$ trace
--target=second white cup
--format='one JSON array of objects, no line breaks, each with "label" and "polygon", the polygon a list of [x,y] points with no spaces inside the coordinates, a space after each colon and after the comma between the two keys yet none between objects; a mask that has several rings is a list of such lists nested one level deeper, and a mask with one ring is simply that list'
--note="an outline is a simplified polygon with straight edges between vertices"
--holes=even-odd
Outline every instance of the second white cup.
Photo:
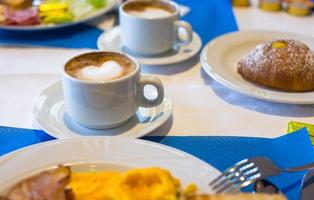
[{"label": "second white cup", "polygon": [[[159,0],[135,0],[133,1],[128,1],[121,5],[119,9],[122,44],[126,50],[142,55],[154,55],[164,53],[172,49],[176,46],[184,46],[190,44],[193,38],[193,33],[191,25],[184,21],[179,21],[180,13],[179,6],[175,3],[171,1]],[[187,35],[186,39],[182,40],[179,37],[179,30],[180,28],[184,29]]]}]

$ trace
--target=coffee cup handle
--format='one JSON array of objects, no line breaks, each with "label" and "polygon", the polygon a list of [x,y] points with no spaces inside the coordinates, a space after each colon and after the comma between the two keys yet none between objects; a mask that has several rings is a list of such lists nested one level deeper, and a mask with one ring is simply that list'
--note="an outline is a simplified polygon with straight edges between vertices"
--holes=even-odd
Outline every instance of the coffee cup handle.
[{"label": "coffee cup handle", "polygon": [[[175,24],[175,31],[177,40],[176,45],[182,46],[186,46],[192,42],[193,38],[193,32],[192,27],[188,22],[182,21],[176,21]],[[185,29],[184,30],[187,34],[187,39],[183,40],[180,39],[179,34],[179,29],[181,28]]]},{"label": "coffee cup handle", "polygon": [[[144,107],[153,107],[157,106],[161,104],[164,98],[164,90],[163,85],[159,78],[152,76],[141,76],[139,80],[139,106]],[[144,92],[144,87],[147,85],[153,85],[156,89],[158,94],[157,98],[153,99],[152,100],[145,97]]]}]

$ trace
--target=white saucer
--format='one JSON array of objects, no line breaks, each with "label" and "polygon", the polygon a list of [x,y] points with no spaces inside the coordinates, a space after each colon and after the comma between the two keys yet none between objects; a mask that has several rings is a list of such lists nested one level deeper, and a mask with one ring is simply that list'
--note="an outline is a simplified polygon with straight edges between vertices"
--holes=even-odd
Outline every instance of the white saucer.
[{"label": "white saucer", "polygon": [[249,96],[268,101],[293,104],[314,104],[314,92],[302,92],[298,93],[294,92],[287,92],[264,87],[260,85],[250,82],[242,78],[242,76],[237,72],[237,68],[236,66],[239,60],[249,52],[254,49],[257,45],[273,39],[296,39],[308,45],[312,49],[314,49],[314,37],[292,33],[272,31],[240,31],[242,32],[237,32],[226,34],[215,39],[208,43],[201,53],[201,64],[206,73],[212,77],[213,79],[229,88]]},{"label": "white saucer", "polygon": [[[161,55],[148,57],[144,57],[139,55],[131,55],[139,59],[139,63],[146,65],[166,65],[178,63],[187,60],[191,58],[198,53],[202,46],[202,41],[198,34],[194,32],[193,35],[193,41],[187,46],[178,48]],[[120,30],[120,26],[115,27],[106,31],[98,38],[97,45],[99,50],[108,50],[113,51],[124,52],[121,43]],[[179,33],[182,38],[184,37],[184,33],[180,31]],[[125,52],[128,53],[130,52]]]},{"label": "white saucer", "polygon": [[[33,112],[35,120],[45,132],[56,138],[68,138],[86,136],[121,136],[133,138],[138,138],[143,136],[158,128],[169,119],[172,113],[172,102],[170,98],[165,98],[162,104],[159,106],[151,108],[139,108],[135,116],[134,116],[127,122],[119,127],[113,129],[101,130],[89,129],[78,124],[74,121],[66,114],[64,105],[62,87],[61,82],[57,82],[44,90],[38,98],[34,106]],[[148,96],[154,91],[145,91]]]}]

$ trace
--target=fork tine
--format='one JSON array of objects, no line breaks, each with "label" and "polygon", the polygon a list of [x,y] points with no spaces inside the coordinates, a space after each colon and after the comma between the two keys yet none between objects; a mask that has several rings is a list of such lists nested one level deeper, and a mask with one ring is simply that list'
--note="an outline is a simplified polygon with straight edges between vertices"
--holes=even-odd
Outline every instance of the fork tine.
[{"label": "fork tine", "polygon": [[220,186],[212,189],[215,191],[217,192],[215,193],[221,193],[221,191],[223,191],[230,187],[232,187],[234,184],[235,183],[231,180],[227,180],[224,184],[218,185]]},{"label": "fork tine", "polygon": [[233,172],[239,168],[243,167],[244,166],[248,163],[248,159],[243,159],[245,160],[242,160],[237,163],[233,166],[227,169],[220,175],[213,180],[209,183],[209,186],[213,186],[215,184],[219,181],[220,182],[222,178],[226,177],[229,174]]},{"label": "fork tine", "polygon": [[220,190],[218,189],[229,183],[227,182],[233,181],[234,178],[241,175],[243,173],[238,173],[238,171],[242,171],[246,172],[247,170],[251,169],[252,166],[254,166],[254,163],[248,163],[248,160],[245,160],[241,161],[237,164],[234,166],[226,170],[226,171],[213,181],[211,183],[212,189],[215,190]]},{"label": "fork tine", "polygon": [[212,188],[212,189],[217,191],[218,192],[226,190],[228,187],[232,187],[233,185],[237,184],[243,180],[241,179],[245,179],[245,175],[246,176],[250,175],[250,173],[253,173],[257,171],[258,169],[253,163],[251,166],[244,169],[245,170],[240,169],[240,170],[232,174],[234,176],[227,177],[225,182],[220,184],[218,188],[218,186]]},{"label": "fork tine", "polygon": [[259,179],[261,176],[261,175],[260,171],[256,171],[255,173],[251,174],[250,178],[248,178],[248,180],[239,185],[241,186],[238,187],[242,188],[247,186]]},{"label": "fork tine", "polygon": [[240,191],[243,187],[245,187],[249,185],[255,181],[258,180],[258,179],[261,175],[259,170],[256,171],[251,174],[248,175],[251,175],[246,177],[244,176],[243,175],[244,181],[241,181],[225,189],[226,190],[216,191],[219,193],[232,193]]}]

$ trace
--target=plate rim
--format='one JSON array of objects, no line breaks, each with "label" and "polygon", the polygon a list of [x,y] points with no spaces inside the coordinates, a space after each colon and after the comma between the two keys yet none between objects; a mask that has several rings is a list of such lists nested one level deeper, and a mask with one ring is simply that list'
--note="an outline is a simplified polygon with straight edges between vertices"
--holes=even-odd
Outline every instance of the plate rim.
[{"label": "plate rim", "polygon": [[[188,60],[192,58],[198,54],[201,50],[202,48],[203,42],[201,38],[197,32],[193,30],[193,37],[197,38],[194,40],[197,41],[200,43],[199,48],[191,53],[192,54],[186,57],[182,57],[182,59],[179,59],[168,62],[165,61],[163,62],[158,61],[160,62],[152,61],[146,62],[144,61],[150,58],[144,58],[144,59],[140,56],[132,55],[137,58],[141,64],[151,66],[162,66],[171,65],[183,62]],[[103,48],[101,44],[101,42],[106,34],[108,33],[106,32],[112,31],[116,29],[120,29],[120,25],[118,25],[106,30],[98,37],[97,42],[97,49],[101,51],[105,51],[106,49]],[[122,49],[119,49],[119,51],[125,53]]]},{"label": "plate rim", "polygon": [[[76,134],[78,135],[74,136],[65,135],[59,131],[58,130],[58,134],[56,134],[57,130],[55,128],[51,128],[52,126],[51,125],[48,127],[39,122],[43,121],[39,115],[40,111],[38,104],[41,96],[50,89],[54,87],[62,86],[62,82],[60,80],[51,84],[41,91],[41,92],[37,97],[33,105],[32,113],[33,113],[34,120],[36,123],[40,128],[42,130],[49,135],[55,138],[60,139],[74,138],[89,137],[97,137],[92,135],[91,136]],[[173,102],[171,98],[166,96],[163,102],[164,103],[165,102],[169,103],[168,108],[169,108],[169,112],[165,112],[163,116],[165,116],[158,119],[160,121],[156,121],[147,125],[149,125],[147,131],[143,131],[142,133],[132,134],[132,136],[125,136],[121,135],[113,136],[103,135],[98,137],[119,137],[136,138],[140,138],[148,134],[157,129],[167,122],[168,118],[169,120],[173,114]],[[152,126],[153,123],[156,126]]]},{"label": "plate rim", "polygon": [[[58,139],[54,139],[49,141],[41,142],[20,148],[10,152],[0,157],[0,166],[7,163],[7,162],[11,162],[15,159],[19,159],[18,157],[23,155],[23,153],[27,153],[29,151],[34,151],[42,150],[45,146],[52,145],[57,145],[61,142],[66,142],[66,144],[72,143],[76,143],[78,141],[83,141],[88,143],[92,143],[89,141],[100,141],[104,143],[109,143],[113,140],[121,141],[122,140],[136,144],[145,145],[149,146],[147,148],[155,149],[159,151],[163,150],[167,151],[176,156],[180,155],[180,157],[187,157],[190,161],[192,160],[196,162],[201,166],[205,167],[213,172],[213,177],[208,177],[208,179],[217,177],[221,173],[217,168],[203,160],[189,153],[171,146],[160,143],[142,139],[135,138],[121,137],[113,137],[93,136],[88,137],[68,138]],[[88,163],[93,163],[97,164],[101,160],[97,160],[93,161],[89,161]],[[55,166],[59,163],[53,163],[55,164],[50,163],[51,167]],[[33,170],[27,170],[35,172],[39,170],[34,168]],[[106,164],[106,160],[102,159],[103,164]],[[7,189],[0,186],[0,190]],[[9,182],[6,186],[10,185]],[[108,162],[107,162],[109,164],[113,164]],[[165,170],[170,170],[169,168]]]},{"label": "plate rim", "polygon": [[[216,81],[226,87],[241,94],[243,94],[247,96],[253,97],[257,99],[263,100],[276,103],[294,104],[305,105],[314,104],[314,99],[306,101],[302,100],[302,98],[298,98],[298,100],[294,99],[289,99],[275,98],[271,96],[267,96],[263,95],[260,93],[244,90],[243,91],[242,87],[232,82],[227,80],[220,74],[215,72],[215,71],[211,65],[215,65],[209,61],[207,57],[207,54],[210,47],[211,46],[218,41],[226,37],[231,37],[233,36],[257,33],[278,34],[295,35],[301,36],[309,38],[313,38],[313,43],[314,41],[314,37],[313,37],[309,35],[305,35],[296,33],[280,31],[264,30],[245,30],[243,31],[236,31],[227,33],[219,36],[208,42],[203,49],[200,55],[201,66],[207,74],[208,75]],[[285,93],[287,92],[281,91],[277,91],[276,92],[281,93]],[[307,93],[312,93],[314,94],[313,90],[312,92],[304,92]],[[253,87],[257,87],[259,86],[255,86]],[[295,94],[290,94],[293,95]]]},{"label": "plate rim", "polygon": [[98,10],[94,13],[79,20],[73,22],[61,24],[51,25],[52,26],[47,25],[31,26],[32,25],[26,26],[21,26],[15,25],[11,26],[5,25],[0,25],[0,30],[9,31],[27,32],[38,31],[43,31],[50,30],[59,29],[67,27],[74,26],[80,24],[85,23],[91,20],[99,17],[112,10],[118,3],[118,1],[116,0],[108,0],[106,1],[110,3],[105,7]]}]

